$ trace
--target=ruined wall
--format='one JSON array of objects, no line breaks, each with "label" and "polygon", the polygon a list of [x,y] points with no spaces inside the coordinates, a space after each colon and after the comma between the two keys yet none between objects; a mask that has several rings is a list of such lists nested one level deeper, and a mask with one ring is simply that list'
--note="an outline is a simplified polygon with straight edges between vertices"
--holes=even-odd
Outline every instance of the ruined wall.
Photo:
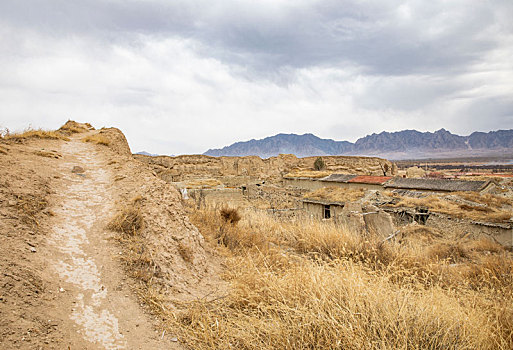
[{"label": "ruined wall", "polygon": [[[460,219],[437,213],[430,213],[425,223],[425,226],[435,228],[442,232],[450,233],[451,236],[466,237],[475,239],[486,238],[508,247],[513,247],[513,229],[510,225],[506,225],[487,223],[480,224],[468,220]],[[407,225],[414,221],[413,215],[405,211],[395,210],[387,210],[392,216],[395,225],[399,227]]]},{"label": "ruined wall", "polygon": [[355,183],[349,182],[349,183],[329,181],[322,181],[318,179],[304,178],[287,178],[289,177],[283,179],[283,185],[312,191],[317,190],[324,187],[328,187],[349,188],[354,189],[377,190],[383,190],[384,188],[381,184],[369,184]]},{"label": "ruined wall", "polygon": [[[186,155],[174,157],[162,156],[153,157],[142,155],[134,155],[135,158],[151,165],[156,172],[167,181],[182,181],[188,178],[234,176],[248,176],[254,178],[274,180],[281,179],[282,175],[294,170],[311,170],[317,157],[298,158],[291,154],[263,159],[256,156],[236,157],[215,157],[200,155]],[[327,156],[322,157],[326,165],[326,170],[335,172],[368,175],[383,175],[382,166],[387,166],[390,173],[394,165],[388,160],[374,157]]]},{"label": "ruined wall", "polygon": [[333,183],[323,183],[323,182],[308,178],[284,178],[283,181],[283,185],[285,186],[289,186],[294,188],[298,188],[308,190],[310,191],[317,190],[323,187],[328,187],[329,185]]}]

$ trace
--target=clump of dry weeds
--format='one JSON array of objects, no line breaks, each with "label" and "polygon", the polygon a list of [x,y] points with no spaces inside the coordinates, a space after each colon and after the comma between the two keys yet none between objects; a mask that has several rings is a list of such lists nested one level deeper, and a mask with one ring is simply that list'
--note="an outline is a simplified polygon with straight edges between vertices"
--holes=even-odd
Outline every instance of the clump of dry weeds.
[{"label": "clump of dry weeds", "polygon": [[58,159],[62,157],[60,154],[55,151],[37,150],[39,151],[35,151],[34,154],[39,156],[44,157]]},{"label": "clump of dry weeds", "polygon": [[220,211],[220,215],[223,219],[224,221],[233,225],[236,225],[241,219],[241,217],[237,209],[231,208],[222,208]]},{"label": "clump of dry weeds", "polygon": [[356,201],[364,197],[365,193],[365,190],[361,188],[357,189],[348,188],[328,187],[324,187],[315,191],[305,194],[304,198],[323,201],[347,202],[351,202]]},{"label": "clump of dry weeds", "polygon": [[299,178],[303,177],[308,178],[322,178],[330,175],[332,172],[328,171],[306,170],[295,170],[285,175],[286,177]]},{"label": "clump of dry weeds", "polygon": [[88,123],[83,124],[70,120],[68,120],[65,124],[58,129],[58,131],[64,134],[69,135],[76,133],[84,133],[94,128]]},{"label": "clump of dry weeds", "polygon": [[431,195],[423,198],[414,198],[395,195],[400,200],[393,206],[400,207],[425,207],[431,210],[431,211],[449,215],[454,217],[479,221],[492,222],[499,222],[508,221],[512,216],[510,208],[503,208],[502,204],[511,202],[506,199],[496,196],[489,195],[467,194],[466,198],[472,198],[472,201],[476,201],[475,205],[464,203],[460,203],[442,196]]},{"label": "clump of dry weeds", "polygon": [[140,198],[135,198],[127,205],[123,206],[119,208],[116,214],[112,219],[107,226],[110,230],[126,234],[132,236],[136,236],[143,227],[143,223],[144,223],[141,211],[138,205]]},{"label": "clump of dry weeds", "polygon": [[18,142],[22,142],[29,139],[41,139],[60,140],[69,141],[70,139],[61,133],[54,131],[50,131],[39,129],[28,129],[20,133],[9,133],[3,136],[2,139],[8,141]]},{"label": "clump of dry weeds", "polygon": [[178,246],[177,248],[180,255],[184,261],[191,263],[193,263],[194,257],[194,253],[191,247],[183,242],[179,242]]},{"label": "clump of dry weeds", "polygon": [[93,135],[87,136],[81,140],[85,141],[83,142],[88,142],[101,145],[108,146],[110,145],[110,142],[108,138],[99,134],[95,134]]},{"label": "clump of dry weeds", "polygon": [[185,185],[187,189],[200,189],[213,188],[222,185],[222,184],[219,180],[215,179],[197,179],[195,180],[190,180],[185,182]]}]

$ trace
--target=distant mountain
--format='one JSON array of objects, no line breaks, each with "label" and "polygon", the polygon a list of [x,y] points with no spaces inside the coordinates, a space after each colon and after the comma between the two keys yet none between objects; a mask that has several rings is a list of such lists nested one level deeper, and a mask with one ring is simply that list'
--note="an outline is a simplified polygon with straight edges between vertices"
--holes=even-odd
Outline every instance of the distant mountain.
[{"label": "distant mountain", "polygon": [[434,132],[421,132],[414,130],[405,130],[397,132],[383,132],[366,136],[353,143],[346,141],[336,141],[329,139],[323,139],[311,134],[298,135],[294,134],[280,134],[259,140],[253,140],[242,142],[238,142],[220,149],[211,149],[203,154],[212,156],[240,156],[255,155],[266,158],[280,154],[289,153],[294,154],[299,157],[330,155],[345,155],[378,156],[393,159],[449,157],[498,155],[509,154],[513,155],[513,129],[487,132],[475,132],[468,136],[460,136],[443,129]]},{"label": "distant mountain", "polygon": [[211,149],[204,153],[205,155],[216,156],[230,156],[257,155],[262,158],[266,158],[280,154],[294,154],[299,157],[303,157],[313,155],[328,155],[343,154],[351,151],[355,145],[346,141],[336,141],[329,139],[322,139],[312,134],[297,135],[295,134],[279,134],[259,140],[252,140],[244,142],[238,142],[221,149]]},{"label": "distant mountain", "polygon": [[141,151],[134,154],[136,154],[150,156],[160,156],[157,154],[152,154],[145,151]]}]

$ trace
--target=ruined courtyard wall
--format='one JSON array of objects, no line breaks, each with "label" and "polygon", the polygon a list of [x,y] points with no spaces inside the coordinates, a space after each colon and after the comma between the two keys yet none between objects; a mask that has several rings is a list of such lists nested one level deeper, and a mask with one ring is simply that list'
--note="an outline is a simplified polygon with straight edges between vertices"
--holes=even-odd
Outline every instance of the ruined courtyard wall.
[{"label": "ruined courtyard wall", "polygon": [[[151,165],[158,174],[167,181],[182,181],[189,178],[233,176],[247,176],[255,178],[276,180],[281,179],[282,175],[295,170],[313,170],[316,157],[299,158],[289,154],[265,159],[256,156],[234,157],[214,157],[202,155],[186,155],[173,157],[165,156],[157,156],[133,155],[137,159]],[[323,159],[326,165],[326,170],[335,172],[368,175],[383,175],[382,167],[388,167],[390,173],[394,166],[390,161],[375,157],[324,156]]]}]

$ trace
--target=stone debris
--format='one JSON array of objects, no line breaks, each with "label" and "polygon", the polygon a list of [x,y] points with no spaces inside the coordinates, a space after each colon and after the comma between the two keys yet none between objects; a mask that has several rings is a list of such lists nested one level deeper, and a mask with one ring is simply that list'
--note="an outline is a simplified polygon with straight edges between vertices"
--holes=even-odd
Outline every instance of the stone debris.
[{"label": "stone debris", "polygon": [[73,173],[77,174],[81,174],[85,173],[85,169],[83,167],[79,166],[74,166],[71,171]]}]

